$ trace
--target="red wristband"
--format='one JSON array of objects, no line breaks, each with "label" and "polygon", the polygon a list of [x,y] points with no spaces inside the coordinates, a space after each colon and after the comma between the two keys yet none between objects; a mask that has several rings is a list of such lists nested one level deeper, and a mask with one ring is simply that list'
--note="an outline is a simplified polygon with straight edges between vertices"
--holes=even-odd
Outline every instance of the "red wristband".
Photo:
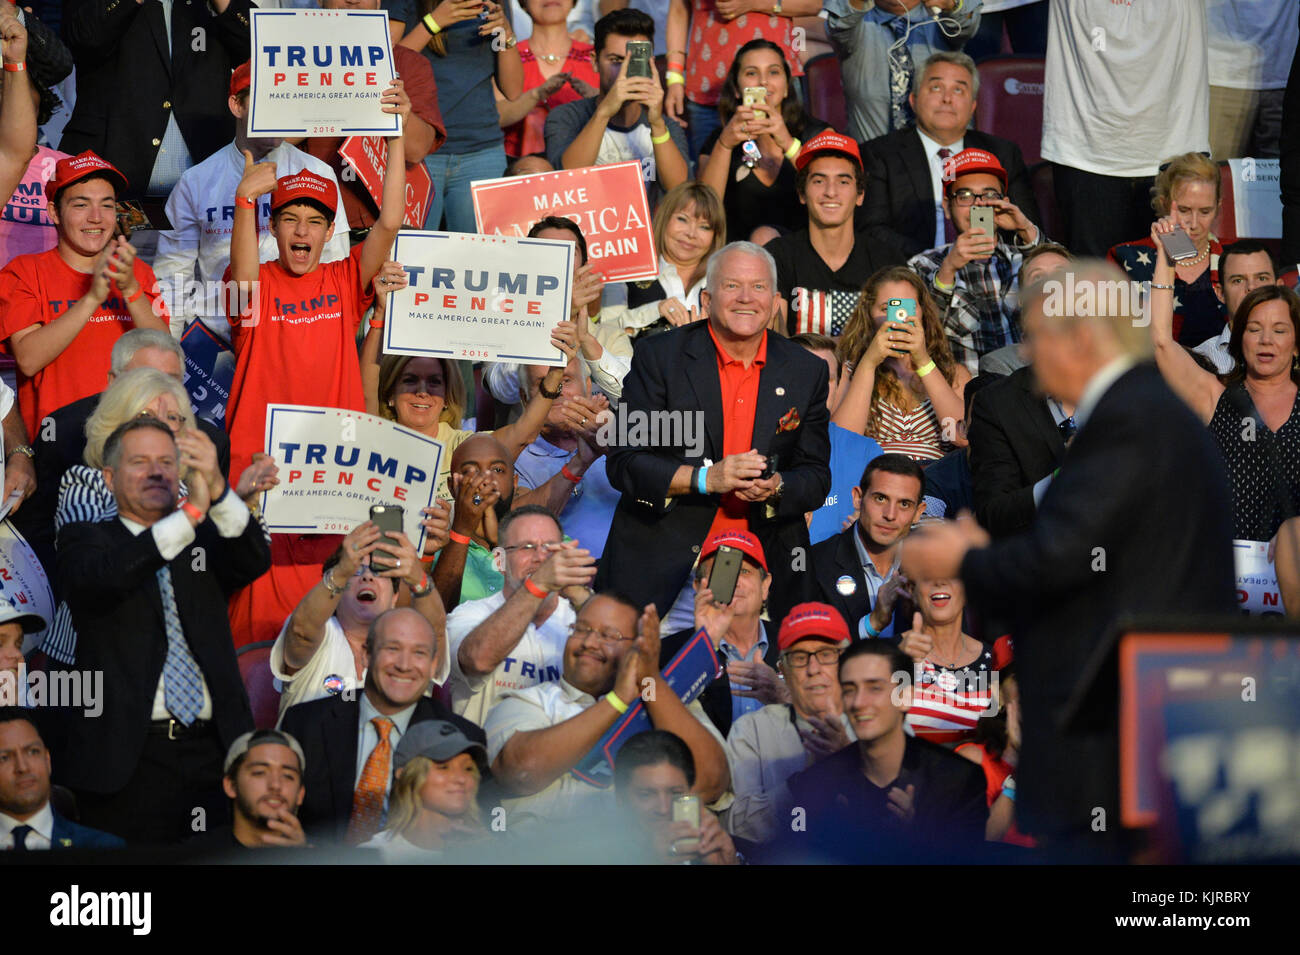
[{"label": "red wristband", "polygon": [[370,328],[375,329],[383,329],[385,324],[384,320],[371,318],[368,322]]},{"label": "red wristband", "polygon": [[132,303],[140,298],[143,294],[143,287],[139,286],[136,293],[125,299],[128,304]]},{"label": "red wristband", "polygon": [[256,201],[251,198],[237,195],[235,201],[235,205],[240,208],[256,210]]},{"label": "red wristband", "polygon": [[449,531],[449,539],[453,542],[460,544],[467,545],[471,543],[471,539],[470,536],[458,533],[454,531]]},{"label": "red wristband", "polygon": [[669,62],[665,65],[667,70],[682,73],[684,73],[686,69],[685,63],[679,63]]},{"label": "red wristband", "polygon": [[13,63],[15,64],[5,63],[3,65],[4,70],[8,72],[22,72],[26,71],[26,66],[25,62]]},{"label": "red wristband", "polygon": [[545,599],[549,596],[548,592],[534,583],[530,577],[525,577],[523,583],[525,589],[531,594],[539,599]]},{"label": "red wristband", "polygon": [[197,523],[201,523],[205,520],[206,516],[204,512],[194,505],[186,498],[181,501],[179,509],[183,511],[188,516],[194,519]]},{"label": "red wristband", "polygon": [[581,482],[582,478],[573,474],[568,470],[567,462],[561,467],[561,475],[566,479],[576,484]]}]

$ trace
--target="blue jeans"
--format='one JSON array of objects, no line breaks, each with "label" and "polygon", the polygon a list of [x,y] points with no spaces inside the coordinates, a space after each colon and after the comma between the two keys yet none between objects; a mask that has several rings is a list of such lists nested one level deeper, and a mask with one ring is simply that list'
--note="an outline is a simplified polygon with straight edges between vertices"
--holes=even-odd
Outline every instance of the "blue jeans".
[{"label": "blue jeans", "polygon": [[506,166],[506,158],[503,144],[460,155],[449,153],[444,149],[426,157],[424,163],[433,181],[434,195],[429,207],[424,226],[428,230],[440,230],[445,208],[448,231],[477,233],[470,190],[471,182],[502,177]]},{"label": "blue jeans", "polygon": [[711,135],[722,126],[717,106],[704,106],[696,103],[687,98],[685,102],[685,117],[688,123],[686,131],[690,150],[690,158],[692,162],[697,161],[701,150]]}]

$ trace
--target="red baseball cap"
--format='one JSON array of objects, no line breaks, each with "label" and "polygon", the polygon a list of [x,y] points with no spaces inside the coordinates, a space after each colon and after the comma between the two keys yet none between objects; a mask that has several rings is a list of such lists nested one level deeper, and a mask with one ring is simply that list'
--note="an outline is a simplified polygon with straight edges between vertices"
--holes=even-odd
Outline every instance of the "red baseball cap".
[{"label": "red baseball cap", "polygon": [[768,569],[761,544],[753,534],[742,530],[728,530],[718,532],[709,536],[702,547],[699,557],[700,562],[715,554],[720,546],[727,546],[737,549],[761,567],[766,573]]},{"label": "red baseball cap", "polygon": [[337,189],[331,181],[304,169],[293,175],[278,179],[276,187],[271,196],[271,208],[273,213],[288,204],[305,200],[309,200],[324,206],[333,216],[337,210]]},{"label": "red baseball cap", "polygon": [[850,159],[858,166],[862,166],[859,148],[856,140],[827,128],[803,145],[795,160],[796,169],[801,170],[811,161],[821,155],[829,154],[834,155],[838,154]]},{"label": "red baseball cap", "polygon": [[251,82],[251,70],[249,60],[236,67],[231,76],[229,87],[229,95],[233,97],[241,92],[250,88]]},{"label": "red baseball cap", "polygon": [[88,150],[78,155],[62,159],[56,164],[54,174],[45,185],[45,192],[48,202],[53,203],[55,195],[63,188],[92,175],[103,175],[111,181],[119,195],[129,188],[127,180],[114,166],[92,151]]},{"label": "red baseball cap", "polygon": [[847,647],[851,640],[847,625],[841,613],[830,605],[818,602],[804,602],[793,607],[781,623],[778,638],[778,649],[783,652],[796,643],[805,639],[820,639],[840,647]]},{"label": "red baseball cap", "polygon": [[975,173],[985,173],[995,175],[1001,182],[1004,193],[1008,185],[1008,177],[1006,171],[996,156],[985,150],[974,148],[968,148],[945,160],[943,175],[945,183],[945,194],[950,195],[957,179],[962,176]]}]

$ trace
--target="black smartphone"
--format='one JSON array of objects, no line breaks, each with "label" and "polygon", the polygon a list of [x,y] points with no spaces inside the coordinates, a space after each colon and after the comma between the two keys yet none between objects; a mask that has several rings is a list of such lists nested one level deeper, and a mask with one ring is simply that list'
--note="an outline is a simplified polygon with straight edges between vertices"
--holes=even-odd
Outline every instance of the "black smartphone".
[{"label": "black smartphone", "polygon": [[[376,524],[381,532],[381,540],[392,541],[386,536],[389,531],[403,531],[404,509],[401,505],[381,505],[371,505],[369,517],[371,521]],[[371,553],[370,565],[375,574],[394,568],[397,559],[391,551],[381,547]]]},{"label": "black smartphone", "polygon": [[723,544],[717,550],[707,586],[713,594],[714,601],[720,604],[730,604],[734,596],[735,588],[743,561],[743,553],[738,549]]},{"label": "black smartphone", "polygon": [[647,78],[651,77],[650,61],[653,54],[653,43],[646,41],[629,41],[626,46],[626,54],[629,61],[626,76],[631,77],[642,77]]},{"label": "black smartphone", "polygon": [[779,455],[774,452],[766,455],[765,464],[764,468],[759,477],[762,481],[771,478],[777,471],[779,467]]},{"label": "black smartphone", "polygon": [[1183,227],[1179,226],[1172,233],[1160,233],[1159,237],[1167,255],[1173,261],[1196,257],[1198,253],[1195,245]]}]

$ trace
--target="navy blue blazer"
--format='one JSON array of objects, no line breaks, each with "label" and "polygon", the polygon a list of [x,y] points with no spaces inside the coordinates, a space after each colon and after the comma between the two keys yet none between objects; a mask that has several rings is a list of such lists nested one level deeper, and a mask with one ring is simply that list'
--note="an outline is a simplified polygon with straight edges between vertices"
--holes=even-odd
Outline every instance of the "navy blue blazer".
[{"label": "navy blue blazer", "polygon": [[126,843],[118,836],[75,823],[67,819],[56,810],[52,809],[54,820],[52,831],[52,848],[97,849],[120,849],[126,847]]}]

